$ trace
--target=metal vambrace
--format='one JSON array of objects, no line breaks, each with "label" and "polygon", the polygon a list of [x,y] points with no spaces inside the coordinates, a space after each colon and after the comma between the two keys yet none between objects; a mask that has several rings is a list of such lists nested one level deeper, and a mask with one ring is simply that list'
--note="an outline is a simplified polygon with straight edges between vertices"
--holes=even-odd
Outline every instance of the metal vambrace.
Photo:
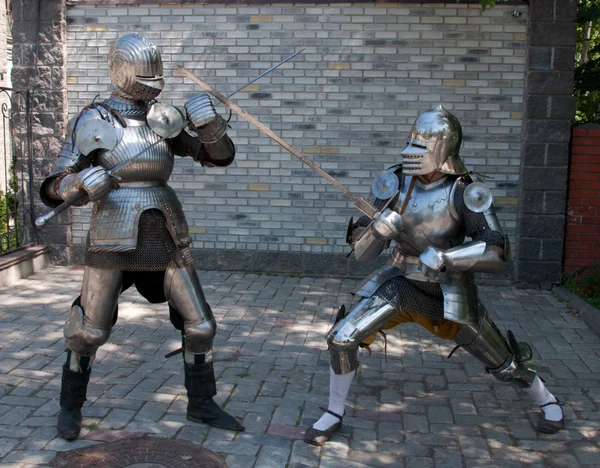
[{"label": "metal vambrace", "polygon": [[387,241],[378,235],[372,225],[363,232],[361,237],[352,245],[355,254],[355,258],[359,261],[368,261],[376,258],[383,250],[387,242]]},{"label": "metal vambrace", "polygon": [[376,214],[373,223],[368,226],[360,237],[353,245],[355,256],[358,261],[366,261],[371,260],[377,257],[385,247],[387,243],[398,235],[402,231],[403,227],[402,217],[397,213],[391,209],[387,209],[382,212]]},{"label": "metal vambrace", "polygon": [[[537,374],[528,364],[519,359],[517,350],[512,350],[502,334],[489,316],[486,314],[481,317],[479,325],[462,325],[453,340],[484,365],[487,371],[500,381],[509,382],[521,388],[530,388]],[[524,343],[520,345],[529,347]]]},{"label": "metal vambrace", "polygon": [[448,270],[457,271],[471,271],[476,272],[499,273],[503,272],[506,268],[507,264],[507,259],[505,258],[504,249],[487,245],[484,241],[474,241],[446,250],[443,254],[444,262]]},{"label": "metal vambrace", "polygon": [[82,356],[91,356],[96,352],[99,347],[106,343],[110,335],[110,329],[104,330],[92,327],[87,325],[83,310],[80,306],[74,305],[71,309],[70,314],[65,325],[64,334],[68,348],[72,351]]}]

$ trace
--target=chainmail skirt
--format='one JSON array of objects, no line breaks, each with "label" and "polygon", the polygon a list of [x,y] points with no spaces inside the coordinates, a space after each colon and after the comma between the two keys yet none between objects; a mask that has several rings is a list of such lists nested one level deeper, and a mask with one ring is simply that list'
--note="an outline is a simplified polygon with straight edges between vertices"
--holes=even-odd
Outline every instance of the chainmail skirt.
[{"label": "chainmail skirt", "polygon": [[190,246],[178,248],[167,228],[163,213],[159,210],[153,209],[143,212],[140,217],[139,223],[137,245],[135,250],[122,252],[98,252],[89,250],[89,234],[87,242],[88,248],[86,252],[84,265],[95,268],[128,271],[164,271],[170,266],[182,266],[194,264]]},{"label": "chainmail skirt", "polygon": [[444,303],[442,289],[438,283],[409,280],[410,279],[400,276],[392,279],[386,282],[377,289],[373,295],[385,300],[399,310],[428,318],[435,322],[442,322],[444,315]]}]

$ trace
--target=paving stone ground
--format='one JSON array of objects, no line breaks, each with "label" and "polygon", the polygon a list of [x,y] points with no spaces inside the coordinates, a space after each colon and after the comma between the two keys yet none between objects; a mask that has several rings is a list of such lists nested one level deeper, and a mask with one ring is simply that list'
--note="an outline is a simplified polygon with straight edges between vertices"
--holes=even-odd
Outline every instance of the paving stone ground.
[{"label": "paving stone ground", "polygon": [[214,346],[220,403],[245,422],[246,432],[236,434],[187,421],[181,355],[167,360],[163,355],[179,347],[179,336],[169,322],[166,305],[148,305],[137,293],[128,291],[122,296],[118,322],[108,343],[99,350],[88,392],[81,439],[71,443],[55,437],[61,367],[65,358],[62,329],[70,304],[79,291],[82,274],[81,268],[52,267],[0,291],[0,465],[8,467],[44,466],[59,452],[142,435],[188,440],[225,456],[229,467],[350,468],[389,466],[404,468],[553,467],[600,466],[600,338],[550,293],[501,287],[480,287],[481,298],[500,327],[533,344],[536,368],[565,405],[567,430],[555,435],[541,435],[533,430],[539,414],[524,391],[496,381],[462,350],[447,360],[452,344],[437,339],[415,325],[405,325],[388,333],[387,363],[381,345],[374,344],[371,355],[363,353],[358,383],[353,386],[343,428],[323,449],[302,443],[302,429],[314,422],[327,400],[329,363],[324,338],[339,304],[354,304],[349,293],[356,281],[337,278],[307,278],[207,271],[200,272],[205,291],[220,325]]}]

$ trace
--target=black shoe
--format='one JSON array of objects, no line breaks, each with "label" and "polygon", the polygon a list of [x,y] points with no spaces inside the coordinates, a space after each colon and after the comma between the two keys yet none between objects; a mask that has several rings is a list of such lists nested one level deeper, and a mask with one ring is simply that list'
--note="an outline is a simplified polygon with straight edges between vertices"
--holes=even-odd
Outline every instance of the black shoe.
[{"label": "black shoe", "polygon": [[[564,428],[564,414],[561,407],[562,418],[558,421],[554,421],[546,419],[544,411],[542,409],[542,417],[539,421],[536,428],[538,432],[550,434],[554,434],[558,432]],[[563,406],[557,398],[556,401],[540,405],[540,409],[551,405]]]},{"label": "black shoe", "polygon": [[325,408],[320,408],[321,410],[334,416],[339,419],[339,421],[326,430],[319,430],[312,427],[307,429],[304,436],[303,440],[308,444],[316,446],[321,446],[325,444],[333,435],[336,432],[341,428],[343,417]]},{"label": "black shoe", "polygon": [[58,435],[66,440],[71,441],[78,438],[81,428],[82,416],[81,409],[86,399],[86,395],[87,387],[91,372],[91,368],[84,373],[74,372],[67,367],[63,366],[62,380],[60,398],[60,411],[58,417],[57,427]]},{"label": "black shoe", "polygon": [[59,436],[68,441],[72,441],[78,438],[81,429],[82,415],[81,408],[75,408],[67,410],[61,408],[58,417],[57,430]]},{"label": "black shoe", "polygon": [[235,431],[244,431],[245,429],[243,425],[239,423],[237,419],[226,412],[211,398],[207,398],[199,401],[189,400],[186,415],[188,420],[205,423],[218,428]]},{"label": "black shoe", "polygon": [[202,422],[223,429],[237,431],[243,431],[245,428],[232,416],[223,410],[214,402],[213,397],[217,394],[213,365],[212,361],[207,363],[188,364],[184,363],[185,379],[185,384],[188,394],[187,419],[196,422]]}]

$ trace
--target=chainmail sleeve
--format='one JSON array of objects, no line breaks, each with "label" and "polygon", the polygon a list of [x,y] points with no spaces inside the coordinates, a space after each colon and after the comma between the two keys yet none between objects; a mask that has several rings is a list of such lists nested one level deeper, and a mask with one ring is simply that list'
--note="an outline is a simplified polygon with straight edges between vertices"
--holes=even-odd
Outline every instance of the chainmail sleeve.
[{"label": "chainmail sleeve", "polygon": [[484,241],[487,245],[501,248],[505,248],[505,238],[504,233],[491,229],[485,217],[484,213],[476,213],[467,208],[464,201],[464,192],[466,188],[471,182],[470,178],[465,177],[461,177],[457,182],[454,199],[454,205],[459,216],[463,221],[466,235],[476,241]]}]

